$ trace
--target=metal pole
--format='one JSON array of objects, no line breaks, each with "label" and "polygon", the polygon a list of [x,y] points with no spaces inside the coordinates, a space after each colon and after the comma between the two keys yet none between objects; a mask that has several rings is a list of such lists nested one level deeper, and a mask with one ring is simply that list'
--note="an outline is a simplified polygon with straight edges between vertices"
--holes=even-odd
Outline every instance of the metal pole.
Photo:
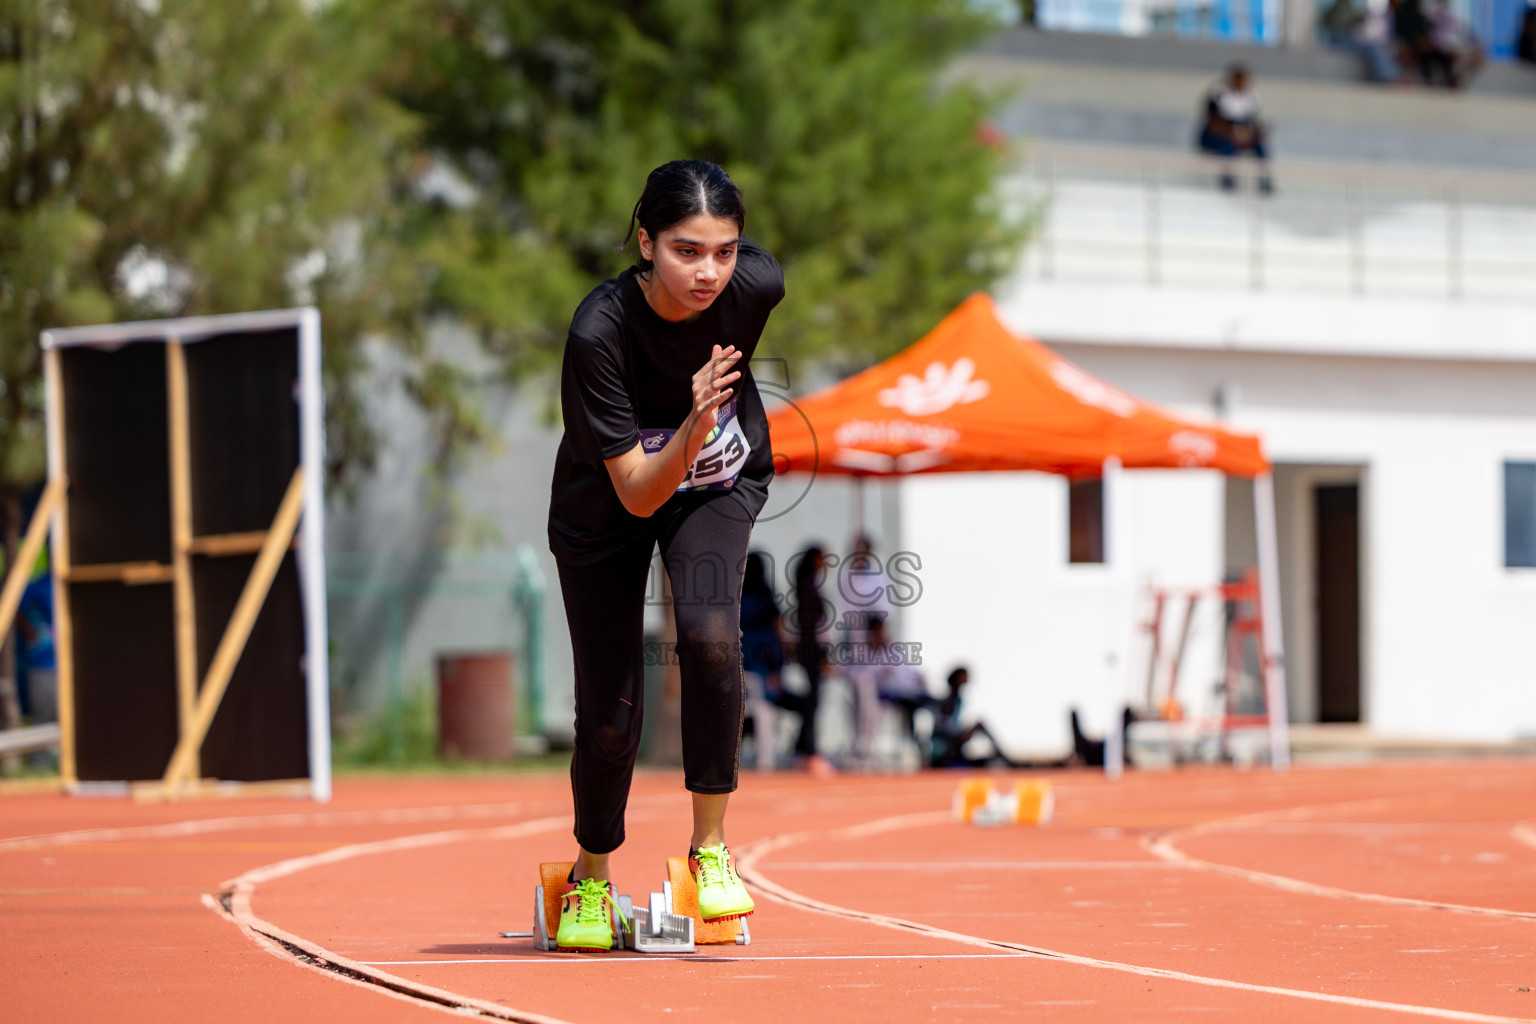
[{"label": "metal pole", "polygon": [[1462,218],[1458,190],[1453,182],[1447,181],[1445,185],[1445,199],[1447,211],[1447,224],[1446,268],[1448,296],[1453,300],[1462,298],[1463,292],[1462,269]]},{"label": "metal pole", "polygon": [[1269,729],[1271,765],[1277,772],[1290,767],[1287,697],[1284,661],[1282,615],[1280,597],[1276,513],[1273,483],[1271,473],[1263,473],[1254,478],[1255,523],[1259,565],[1260,623],[1266,710]]},{"label": "metal pole", "polygon": [[1160,284],[1160,167],[1144,167],[1143,174],[1146,199],[1145,223],[1146,275],[1148,283],[1153,286]]},{"label": "metal pole", "polygon": [[[1111,567],[1119,553],[1116,506],[1122,469],[1120,459],[1114,455],[1104,461],[1101,480],[1101,522],[1104,564]],[[1122,706],[1125,690],[1115,694],[1110,706],[1111,718],[1106,729],[1105,756],[1105,775],[1112,779],[1120,777],[1124,769],[1124,719]],[[1130,662],[1128,649],[1125,661]]]},{"label": "metal pole", "polygon": [[1044,186],[1044,196],[1041,206],[1041,242],[1042,276],[1045,280],[1053,280],[1055,275],[1055,260],[1054,229],[1052,220],[1054,197],[1054,165],[1051,157],[1047,155],[1042,159]]},{"label": "metal pole", "polygon": [[1346,228],[1350,242],[1350,255],[1351,289],[1355,294],[1363,294],[1365,290],[1365,261],[1363,231],[1363,219],[1355,186],[1346,181],[1345,188],[1345,202]]},{"label": "metal pole", "polygon": [[547,661],[545,651],[545,603],[547,583],[532,545],[525,542],[518,545],[516,555],[518,571],[512,594],[524,620],[524,672],[529,720],[523,726],[524,734],[543,735],[545,730],[544,712],[547,681]]},{"label": "metal pole", "polygon": [[1250,257],[1250,288],[1254,290],[1262,290],[1264,286],[1263,261],[1263,204],[1256,194],[1250,197],[1250,235],[1249,239]]},{"label": "metal pole", "polygon": [[403,761],[405,753],[404,734],[404,703],[403,682],[404,582],[391,583],[387,606],[386,641],[387,649],[388,701],[388,757],[393,762]]}]

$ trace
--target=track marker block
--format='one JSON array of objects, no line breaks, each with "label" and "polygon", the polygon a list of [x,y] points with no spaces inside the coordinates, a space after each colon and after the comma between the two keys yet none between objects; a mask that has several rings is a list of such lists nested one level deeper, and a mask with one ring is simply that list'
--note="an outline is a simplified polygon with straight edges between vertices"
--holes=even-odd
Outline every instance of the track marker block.
[{"label": "track marker block", "polygon": [[970,779],[962,782],[955,792],[952,804],[953,815],[956,820],[980,826],[1003,826],[1016,824],[1045,825],[1051,822],[1054,812],[1054,793],[1050,783],[1042,780],[1021,780],[1006,794],[999,791],[987,779]]},{"label": "track marker block", "polygon": [[993,789],[992,783],[986,779],[980,778],[964,779],[956,788],[952,802],[952,816],[957,822],[970,823],[976,810],[985,805]]},{"label": "track marker block", "polygon": [[696,885],[686,858],[671,857],[667,860],[672,913],[692,919],[694,942],[698,944],[728,944],[749,945],[751,940],[749,927],[746,918],[705,922],[699,915]]}]

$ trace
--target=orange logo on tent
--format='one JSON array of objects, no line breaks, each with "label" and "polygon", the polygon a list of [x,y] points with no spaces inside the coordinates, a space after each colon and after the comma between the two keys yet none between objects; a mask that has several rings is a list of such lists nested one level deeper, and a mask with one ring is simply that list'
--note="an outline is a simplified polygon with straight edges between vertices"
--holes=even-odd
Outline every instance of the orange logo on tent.
[{"label": "orange logo on tent", "polygon": [[877,398],[882,406],[899,408],[908,416],[927,416],[946,411],[955,406],[977,401],[989,394],[990,386],[985,380],[974,380],[975,364],[970,358],[960,357],[948,368],[941,362],[930,362],[922,380],[911,374],[901,374],[895,385],[881,390]]}]

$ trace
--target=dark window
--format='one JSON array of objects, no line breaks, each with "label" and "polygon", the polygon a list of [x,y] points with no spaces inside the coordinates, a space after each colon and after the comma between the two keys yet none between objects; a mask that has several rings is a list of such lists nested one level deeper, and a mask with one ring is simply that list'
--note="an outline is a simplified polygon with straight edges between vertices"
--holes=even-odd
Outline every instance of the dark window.
[{"label": "dark window", "polygon": [[1505,560],[1505,567],[1536,568],[1536,462],[1505,462],[1504,467]]},{"label": "dark window", "polygon": [[1101,479],[1088,479],[1069,482],[1069,562],[1094,564],[1104,562],[1103,484]]}]

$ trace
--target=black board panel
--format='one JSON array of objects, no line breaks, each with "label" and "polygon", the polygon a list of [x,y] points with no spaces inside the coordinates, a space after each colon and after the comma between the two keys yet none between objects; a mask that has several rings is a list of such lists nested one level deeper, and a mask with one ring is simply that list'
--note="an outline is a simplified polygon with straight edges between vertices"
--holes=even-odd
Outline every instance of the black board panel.
[{"label": "black board panel", "polygon": [[201,536],[268,529],[300,459],[298,332],[293,328],[267,332],[223,335],[184,346],[188,377],[194,535]]},{"label": "black board panel", "polygon": [[157,779],[163,776],[178,738],[172,587],[168,584],[129,586],[115,581],[69,584],[74,634],[74,693],[77,777],[88,782]]},{"label": "black board panel", "polygon": [[[290,551],[280,567],[205,740],[200,767],[204,777],[243,781],[304,778],[309,775],[302,597],[295,555]],[[193,579],[196,597],[199,680],[204,677],[255,561],[255,556],[194,558]]]},{"label": "black board panel", "polygon": [[164,345],[138,342],[107,350],[78,346],[60,349],[66,465],[69,482],[70,560],[76,565],[140,561],[169,562],[171,557],[166,352]]}]

